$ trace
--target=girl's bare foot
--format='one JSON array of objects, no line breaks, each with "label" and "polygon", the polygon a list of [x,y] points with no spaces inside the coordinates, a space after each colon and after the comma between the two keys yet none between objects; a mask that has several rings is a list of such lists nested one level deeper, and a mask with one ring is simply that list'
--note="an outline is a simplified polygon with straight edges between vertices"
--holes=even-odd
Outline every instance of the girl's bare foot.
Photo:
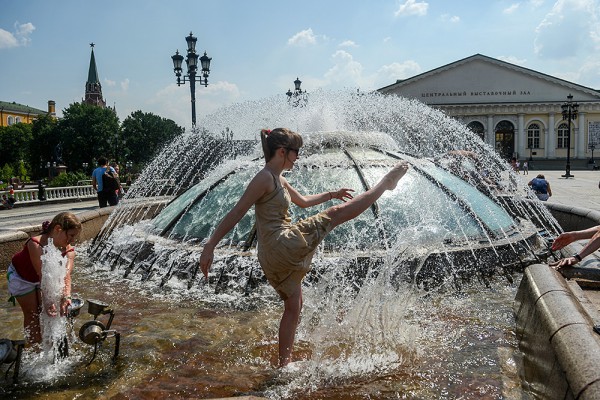
[{"label": "girl's bare foot", "polygon": [[406,173],[408,171],[409,165],[407,162],[403,161],[396,164],[382,179],[382,183],[386,188],[388,190],[392,190],[396,188],[398,182]]}]

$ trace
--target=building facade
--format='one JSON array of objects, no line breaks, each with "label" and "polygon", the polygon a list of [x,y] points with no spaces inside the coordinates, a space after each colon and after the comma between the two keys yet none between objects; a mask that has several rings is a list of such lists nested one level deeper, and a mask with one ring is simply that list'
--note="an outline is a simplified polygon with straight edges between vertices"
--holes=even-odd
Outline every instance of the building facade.
[{"label": "building facade", "polygon": [[[589,160],[600,143],[600,91],[479,54],[472,56],[379,89],[380,93],[417,99],[461,121],[504,157],[535,160],[564,160],[568,156],[573,160]],[[576,119],[563,118],[563,105],[569,101],[568,95],[573,95],[572,102],[579,105]]]},{"label": "building facade", "polygon": [[55,101],[49,99],[47,111],[20,104],[15,102],[8,102],[0,101],[0,126],[9,126],[18,123],[32,123],[38,116],[47,114],[54,118],[56,117],[55,108]]}]

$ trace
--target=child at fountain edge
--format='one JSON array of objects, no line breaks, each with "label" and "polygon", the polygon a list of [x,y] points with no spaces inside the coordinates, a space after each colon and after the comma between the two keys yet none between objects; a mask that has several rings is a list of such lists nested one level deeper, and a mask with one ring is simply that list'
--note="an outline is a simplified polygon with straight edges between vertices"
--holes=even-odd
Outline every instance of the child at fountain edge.
[{"label": "child at fountain edge", "polygon": [[551,249],[554,251],[561,249],[571,243],[579,240],[590,239],[581,250],[580,252],[568,257],[556,261],[549,264],[552,267],[559,270],[563,267],[570,267],[582,261],[583,258],[593,253],[600,248],[600,225],[588,229],[577,231],[573,231],[561,233],[553,242]]},{"label": "child at fountain edge", "polygon": [[[258,237],[258,260],[270,284],[278,293],[284,304],[284,311],[280,323],[278,337],[279,367],[284,367],[290,362],[295,335],[302,307],[302,280],[310,268],[310,263],[318,245],[333,228],[356,217],[368,208],[387,190],[393,190],[408,170],[408,164],[400,161],[373,187],[355,197],[351,193],[353,189],[343,188],[333,191],[307,195],[300,194],[281,174],[286,170],[291,170],[298,159],[303,142],[301,135],[286,128],[279,128],[272,130],[261,130],[261,141],[266,163],[263,169],[256,174],[237,203],[222,220],[205,244],[199,261],[201,269],[206,279],[213,260],[215,246],[240,220],[254,204]],[[334,205],[324,211],[300,221],[292,223],[288,211],[291,202],[303,208],[320,204],[334,199],[341,200],[342,203]]]},{"label": "child at fountain edge", "polygon": [[62,256],[67,258],[65,266],[67,268],[59,311],[55,303],[47,306],[45,311],[49,316],[66,315],[68,308],[71,303],[71,273],[74,262],[74,249],[71,244],[83,229],[81,223],[75,215],[69,212],[58,213],[51,221],[44,221],[41,234],[29,238],[25,243],[23,249],[14,255],[7,271],[8,289],[11,296],[9,300],[15,306],[15,298],[21,307],[24,317],[24,328],[28,344],[35,345],[41,343],[40,313],[42,312],[42,294],[40,287],[43,270],[42,259],[43,247],[48,245],[49,239],[52,239],[53,245],[62,251]]}]

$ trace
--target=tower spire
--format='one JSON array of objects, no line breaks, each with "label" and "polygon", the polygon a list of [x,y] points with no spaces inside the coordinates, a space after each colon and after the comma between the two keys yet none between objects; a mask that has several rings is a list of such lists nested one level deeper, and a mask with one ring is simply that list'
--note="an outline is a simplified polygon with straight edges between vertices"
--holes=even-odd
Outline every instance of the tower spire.
[{"label": "tower spire", "polygon": [[94,52],[94,48],[95,44],[90,42],[91,52],[90,63],[86,85],[84,101],[85,103],[103,107],[107,106],[105,100],[103,99],[101,85],[98,74],[97,69]]}]

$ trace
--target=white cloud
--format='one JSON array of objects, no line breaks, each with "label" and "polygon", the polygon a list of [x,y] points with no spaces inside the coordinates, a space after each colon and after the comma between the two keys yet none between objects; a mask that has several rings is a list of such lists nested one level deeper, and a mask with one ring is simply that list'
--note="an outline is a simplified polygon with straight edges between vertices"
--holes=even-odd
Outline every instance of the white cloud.
[{"label": "white cloud", "polygon": [[529,2],[532,6],[533,8],[537,8],[544,4],[544,0],[530,0]]},{"label": "white cloud", "polygon": [[520,3],[515,3],[511,5],[503,10],[503,13],[506,14],[512,14],[516,11],[517,11],[520,5]]},{"label": "white cloud", "polygon": [[104,82],[106,86],[111,87],[112,87],[116,86],[116,82],[114,80],[110,80],[106,78],[104,78]]},{"label": "white cloud", "polygon": [[393,39],[389,36],[388,36],[384,38],[383,41],[385,43],[386,43],[392,40]]},{"label": "white cloud", "polygon": [[34,25],[32,23],[18,24],[18,22],[16,22],[14,26],[15,26],[16,34],[18,37],[22,37],[24,38],[30,35],[36,29]]},{"label": "white cloud", "polygon": [[301,31],[297,33],[288,40],[288,45],[293,46],[302,46],[313,45],[317,43],[317,36],[313,33],[312,28],[308,28],[308,29]]},{"label": "white cloud", "polygon": [[127,77],[126,79],[120,82],[121,89],[124,91],[127,91],[129,89],[129,85],[130,81]]},{"label": "white cloud", "polygon": [[583,85],[593,87],[591,88],[600,89],[599,85],[600,79],[600,57],[594,57],[596,58],[591,58],[584,62],[578,72],[579,74],[576,81]]},{"label": "white cloud", "polygon": [[391,64],[385,65],[377,71],[377,81],[389,82],[383,84],[389,84],[394,82],[398,79],[406,79],[421,73],[421,68],[418,63],[412,60],[408,60],[402,63],[396,62]]},{"label": "white cloud", "polygon": [[443,14],[441,17],[442,21],[447,22],[454,23],[456,23],[460,22],[460,17],[458,16],[453,16],[449,14]]},{"label": "white cloud", "polygon": [[353,56],[349,53],[343,50],[337,50],[332,56],[334,66],[329,69],[325,74],[326,79],[331,82],[347,82],[348,84],[355,83],[360,83],[362,79],[362,72],[363,68],[361,64],[353,59]]},{"label": "white cloud", "polygon": [[[174,120],[178,125],[188,128],[191,126],[191,113],[190,92],[188,87],[179,87],[174,83],[161,89],[151,98],[147,102],[149,106],[156,114],[166,118]],[[239,88],[233,83],[225,81],[218,81],[216,82],[210,82],[207,87],[203,87],[197,92],[196,97],[197,120],[199,121],[202,117],[214,112],[225,105],[229,105],[239,100],[240,94]]]},{"label": "white cloud", "polygon": [[517,57],[513,56],[498,56],[497,59],[513,64],[523,66],[527,63],[527,59],[518,59]]},{"label": "white cloud", "polygon": [[35,26],[31,23],[20,24],[17,22],[15,22],[14,27],[14,31],[10,32],[0,28],[0,49],[5,48],[9,48],[28,45],[31,41],[30,36],[35,29]]},{"label": "white cloud", "polygon": [[339,47],[358,47],[358,46],[354,41],[350,40],[346,40],[339,44]]},{"label": "white cloud", "polygon": [[546,59],[555,59],[569,57],[574,57],[578,55],[589,54],[595,50],[591,45],[600,46],[599,12],[596,0],[557,0],[551,10],[538,25],[535,30],[534,51],[538,57]]},{"label": "white cloud", "polygon": [[5,48],[10,48],[18,46],[18,42],[14,35],[6,30],[0,29],[0,49]]},{"label": "white cloud", "polygon": [[406,2],[400,5],[398,9],[394,14],[394,17],[415,15],[420,16],[426,16],[429,4],[426,2],[417,2],[414,0],[406,0]]}]

